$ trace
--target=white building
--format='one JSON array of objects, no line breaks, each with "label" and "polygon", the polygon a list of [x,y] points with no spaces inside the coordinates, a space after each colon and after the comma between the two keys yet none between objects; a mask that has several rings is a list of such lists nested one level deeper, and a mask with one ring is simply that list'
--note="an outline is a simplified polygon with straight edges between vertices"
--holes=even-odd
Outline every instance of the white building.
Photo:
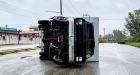
[{"label": "white building", "polygon": [[39,32],[37,31],[21,32],[20,32],[16,30],[1,29],[0,30],[0,45],[11,44],[31,44],[40,43],[40,39]]}]

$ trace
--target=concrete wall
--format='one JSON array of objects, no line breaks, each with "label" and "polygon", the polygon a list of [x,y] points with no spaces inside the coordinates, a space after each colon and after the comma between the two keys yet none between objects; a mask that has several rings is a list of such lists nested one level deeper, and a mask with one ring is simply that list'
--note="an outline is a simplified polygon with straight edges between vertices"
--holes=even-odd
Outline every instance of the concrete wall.
[{"label": "concrete wall", "polygon": [[[10,35],[2,34],[2,36],[0,36],[0,45],[9,44],[18,44],[18,36],[16,35]],[[26,36],[21,36],[21,40],[19,40],[19,44],[33,44],[40,43],[40,37],[31,37],[28,36],[24,37]],[[3,37],[5,36],[5,41]],[[30,39],[32,38],[32,40]]]}]

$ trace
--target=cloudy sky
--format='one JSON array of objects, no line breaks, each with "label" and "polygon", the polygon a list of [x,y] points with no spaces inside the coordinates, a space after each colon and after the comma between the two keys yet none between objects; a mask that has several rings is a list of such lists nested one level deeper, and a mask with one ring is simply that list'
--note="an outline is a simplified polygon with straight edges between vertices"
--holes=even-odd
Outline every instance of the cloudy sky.
[{"label": "cloudy sky", "polygon": [[[106,33],[112,33],[110,32],[114,29],[118,29],[123,30],[124,28],[125,18],[127,17],[128,13],[129,12],[140,8],[140,0],[63,0],[63,15],[66,16],[75,17],[75,16],[79,17],[86,13],[90,14],[90,16],[99,17],[100,19],[100,23],[99,30],[100,34],[103,34],[103,28],[107,29],[106,30]],[[53,16],[59,15],[59,13],[58,13],[46,12],[49,11],[57,11],[59,12],[59,0],[11,0],[0,0],[0,26],[5,26],[6,24],[10,27],[16,27],[19,29],[23,30],[27,30],[27,27],[34,25],[37,25],[37,21],[40,19],[46,19]]]}]

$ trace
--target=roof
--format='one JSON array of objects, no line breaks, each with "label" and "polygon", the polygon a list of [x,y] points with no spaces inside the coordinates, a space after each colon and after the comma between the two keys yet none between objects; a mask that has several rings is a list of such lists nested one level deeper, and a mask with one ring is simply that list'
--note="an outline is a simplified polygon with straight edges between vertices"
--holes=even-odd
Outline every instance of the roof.
[{"label": "roof", "polygon": [[0,30],[0,34],[4,34],[15,35],[26,35],[31,36],[40,34],[39,33],[39,31],[31,31],[25,32],[21,32],[15,31],[17,32],[13,31],[4,31]]},{"label": "roof", "polygon": [[12,28],[0,27],[0,30],[5,31],[17,31],[17,28]]}]

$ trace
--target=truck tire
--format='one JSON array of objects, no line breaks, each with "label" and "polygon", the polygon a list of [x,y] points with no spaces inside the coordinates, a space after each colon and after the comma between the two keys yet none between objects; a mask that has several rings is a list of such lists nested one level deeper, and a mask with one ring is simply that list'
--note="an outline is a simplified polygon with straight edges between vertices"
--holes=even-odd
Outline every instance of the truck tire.
[{"label": "truck tire", "polygon": [[39,59],[40,57],[40,60],[48,60],[48,58],[46,56],[40,55]]},{"label": "truck tire", "polygon": [[56,54],[53,58],[53,62],[56,64],[61,65],[67,65],[69,63],[65,63],[64,61],[61,60],[63,59],[59,59],[59,58]]},{"label": "truck tire", "polygon": [[40,58],[39,56],[40,60],[48,60],[49,59],[47,55],[47,53],[42,52],[38,53],[40,54]]},{"label": "truck tire", "polygon": [[39,28],[44,28],[46,26],[44,25],[38,25]]},{"label": "truck tire", "polygon": [[39,24],[45,25],[50,23],[50,21],[48,20],[39,20],[38,23]]}]

